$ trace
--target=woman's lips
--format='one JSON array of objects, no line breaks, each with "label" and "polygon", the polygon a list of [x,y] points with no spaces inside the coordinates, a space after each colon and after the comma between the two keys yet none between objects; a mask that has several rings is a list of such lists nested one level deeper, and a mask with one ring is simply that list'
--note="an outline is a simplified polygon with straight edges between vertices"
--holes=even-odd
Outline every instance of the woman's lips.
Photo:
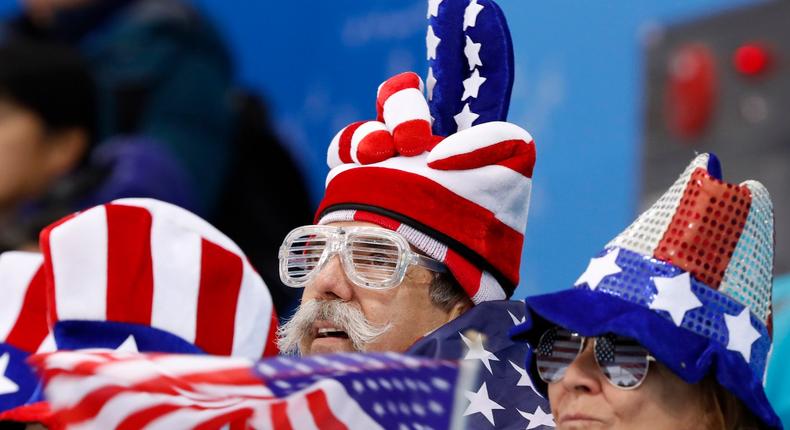
[{"label": "woman's lips", "polygon": [[602,420],[595,417],[580,413],[570,413],[561,415],[558,424],[569,424],[574,423],[593,422],[602,423]]}]

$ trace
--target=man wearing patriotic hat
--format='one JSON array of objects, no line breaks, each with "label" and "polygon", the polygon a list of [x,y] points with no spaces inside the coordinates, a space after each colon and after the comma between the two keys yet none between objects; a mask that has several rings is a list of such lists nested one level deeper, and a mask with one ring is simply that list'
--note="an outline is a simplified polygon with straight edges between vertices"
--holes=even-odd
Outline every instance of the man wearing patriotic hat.
[{"label": "man wearing patriotic hat", "polygon": [[427,39],[430,64],[426,89],[420,76],[409,72],[390,78],[379,87],[376,100],[377,120],[355,122],[341,130],[331,142],[327,158],[330,169],[325,194],[315,217],[315,225],[298,228],[287,236],[280,251],[281,276],[286,285],[305,288],[301,309],[281,331],[280,344],[285,351],[311,353],[347,350],[405,350],[418,338],[458,316],[476,304],[509,298],[517,285],[536,149],[528,131],[505,121],[512,83],[513,59],[507,26],[497,5],[490,1],[432,1],[429,10],[430,22]]},{"label": "man wearing patriotic hat", "polygon": [[466,395],[470,428],[540,428],[553,425],[543,400],[533,391],[522,365],[527,348],[507,338],[507,330],[524,319],[524,302],[508,301],[519,281],[519,272],[535,159],[535,143],[528,132],[506,120],[513,80],[513,57],[510,35],[501,9],[491,0],[433,0],[429,1],[427,39],[429,67],[426,81],[409,72],[392,77],[379,86],[376,97],[376,120],[355,122],[339,131],[330,144],[327,161],[330,168],[325,193],[315,216],[315,224],[294,229],[284,240],[279,252],[281,280],[290,287],[305,288],[300,308],[278,333],[279,348],[285,353],[311,355],[347,351],[392,351],[445,359],[463,359],[480,365],[478,378]]}]

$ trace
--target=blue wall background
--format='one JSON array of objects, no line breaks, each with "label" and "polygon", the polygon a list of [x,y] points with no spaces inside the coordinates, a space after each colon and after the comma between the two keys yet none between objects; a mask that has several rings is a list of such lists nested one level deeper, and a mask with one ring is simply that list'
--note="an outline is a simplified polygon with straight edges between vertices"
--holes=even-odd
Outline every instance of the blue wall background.
[{"label": "blue wall background", "polygon": [[[514,297],[567,287],[580,275],[591,255],[628,224],[635,215],[638,194],[642,79],[641,41],[645,33],[663,24],[688,19],[743,4],[748,0],[694,0],[598,1],[570,0],[555,2],[498,0],[508,18],[514,42],[517,71],[509,119],[530,131],[536,141],[538,154],[522,270],[522,282]],[[260,91],[269,101],[281,134],[301,163],[316,203],[321,195],[326,173],[325,150],[335,133],[350,122],[375,117],[375,91],[381,80],[408,69],[426,75],[425,42],[427,0],[354,0],[273,2],[263,1],[193,0],[222,30],[237,60],[239,81]],[[0,15],[11,13],[19,8],[15,0],[0,0]]]}]

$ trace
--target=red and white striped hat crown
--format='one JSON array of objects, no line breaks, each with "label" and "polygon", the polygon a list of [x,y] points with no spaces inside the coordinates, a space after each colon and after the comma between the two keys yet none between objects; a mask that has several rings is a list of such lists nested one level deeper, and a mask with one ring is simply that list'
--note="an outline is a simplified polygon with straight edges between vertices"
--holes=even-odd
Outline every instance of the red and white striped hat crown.
[{"label": "red and white striped hat crown", "polygon": [[121,199],[66,217],[43,230],[41,240],[50,301],[50,317],[53,322],[72,321],[102,321],[152,327],[177,336],[210,354],[240,356],[252,358],[276,354],[274,343],[277,320],[267,286],[235,243],[201,218],[177,206],[151,199]]},{"label": "red and white striped hat crown", "polygon": [[330,169],[324,198],[316,214],[316,222],[323,223],[342,220],[368,221],[399,231],[416,247],[432,257],[445,262],[475,303],[509,297],[518,283],[522,248],[527,219],[532,173],[535,160],[535,146],[530,134],[516,125],[504,122],[490,122],[472,126],[446,137],[434,136],[431,130],[431,119],[421,79],[409,71],[389,79],[379,87],[377,102],[378,121],[355,122],[341,130],[331,143],[327,158]]},{"label": "red and white striped hat crown", "polygon": [[46,309],[46,285],[43,270],[43,258],[41,253],[10,251],[0,254],[0,311],[0,343],[6,343],[28,353],[34,353],[54,350],[54,345],[51,341]]}]

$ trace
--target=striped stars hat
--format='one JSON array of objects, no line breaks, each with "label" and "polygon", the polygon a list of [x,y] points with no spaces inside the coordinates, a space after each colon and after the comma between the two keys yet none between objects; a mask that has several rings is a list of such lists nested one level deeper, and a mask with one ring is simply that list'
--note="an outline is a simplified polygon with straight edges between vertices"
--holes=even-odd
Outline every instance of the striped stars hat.
[{"label": "striped stars hat", "polygon": [[[336,221],[368,221],[399,232],[414,246],[429,256],[445,263],[474,303],[508,298],[517,286],[535,159],[535,145],[529,133],[518,126],[505,122],[513,79],[511,40],[504,17],[495,3],[487,0],[457,1],[432,1],[429,6],[428,55],[430,66],[426,88],[419,76],[409,71],[389,79],[377,89],[377,120],[356,122],[341,130],[330,144],[327,159],[330,170],[326,183],[326,192],[317,212],[315,222],[323,224]],[[468,109],[474,109],[474,116],[457,116]]]},{"label": "striped stars hat", "polygon": [[9,251],[0,255],[0,336],[0,421],[35,422],[49,423],[50,414],[46,404],[42,402],[40,380],[26,362],[28,357],[38,352],[49,352],[55,349],[48,325],[46,307],[46,285],[43,270],[43,257],[40,253]]},{"label": "striped stars hat", "polygon": [[[558,325],[587,337],[613,333],[635,339],[649,350],[654,357],[686,382],[695,384],[710,374],[770,428],[782,428],[781,422],[767,400],[763,386],[772,343],[771,300],[774,245],[774,224],[772,203],[764,185],[750,179],[737,185],[723,181],[719,162],[713,154],[701,154],[695,158],[663,196],[593,258],[572,289],[526,298],[529,316],[526,322],[514,328],[511,335],[535,344],[547,324]],[[532,369],[533,381],[545,388],[535,372],[534,364],[529,357],[527,366]]]},{"label": "striped stars hat", "polygon": [[67,217],[42,230],[41,239],[49,301],[49,318],[54,323],[53,332],[58,349],[105,348],[136,352],[202,353],[256,359],[277,353],[273,337],[278,325],[269,291],[261,278],[235,243],[201,218],[179,207],[153,199],[120,199]]}]

